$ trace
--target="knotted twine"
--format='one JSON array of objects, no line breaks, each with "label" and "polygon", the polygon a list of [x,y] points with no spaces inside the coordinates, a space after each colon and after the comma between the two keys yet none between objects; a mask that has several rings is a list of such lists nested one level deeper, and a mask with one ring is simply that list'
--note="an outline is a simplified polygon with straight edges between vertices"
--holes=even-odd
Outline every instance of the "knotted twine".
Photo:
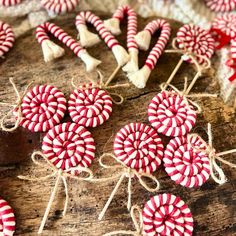
[{"label": "knotted twine", "polygon": [[[172,45],[173,49],[165,50],[166,53],[175,53],[182,54],[182,55],[178,63],[172,72],[166,83],[166,86],[164,87],[165,89],[167,85],[170,84],[183,62],[187,60],[191,60],[196,67],[197,72],[194,77],[190,84],[186,90],[186,94],[188,94],[193,87],[199,77],[202,76],[203,72],[210,68],[211,68],[211,61],[205,56],[191,52],[187,49],[183,41],[181,42],[184,46],[183,49],[179,49],[178,46],[178,41],[181,41],[181,39],[174,38],[172,42]],[[204,60],[204,63],[201,65],[199,64],[197,59],[198,57]]]},{"label": "knotted twine", "polygon": [[[102,236],[111,236],[120,234],[123,235],[129,235],[138,236],[142,236],[143,226],[143,221],[142,212],[139,206],[135,205],[131,207],[131,211],[130,212],[131,218],[133,222],[135,229],[135,231],[125,230],[120,230],[107,233]],[[137,212],[137,217],[135,212],[135,211]]]},{"label": "knotted twine", "polygon": [[[64,186],[66,197],[64,205],[63,215],[64,217],[66,213],[69,200],[68,188],[67,181],[67,177],[69,177],[75,179],[79,181],[88,181],[92,179],[93,175],[92,171],[88,168],[83,167],[79,166],[67,169],[68,170],[57,169],[47,158],[43,153],[39,151],[35,151],[31,156],[31,158],[33,162],[36,166],[47,168],[49,167],[53,172],[50,174],[42,177],[30,176],[25,176],[19,175],[18,178],[24,180],[33,181],[37,181],[46,180],[56,176],[55,186],[54,187],[52,192],[47,206],[45,212],[44,216],[41,222],[40,227],[37,234],[41,234],[44,228],[46,222],[53,202],[59,185],[59,181],[62,180]],[[69,173],[74,171],[83,172],[88,174],[88,176],[86,177],[79,177]],[[42,163],[37,160],[35,156],[40,156],[47,163]]]},{"label": "knotted twine", "polygon": [[227,179],[222,168],[217,164],[217,161],[221,162],[227,165],[232,168],[236,168],[236,164],[234,164],[228,161],[224,160],[221,156],[227,155],[229,154],[236,153],[236,148],[230,150],[217,153],[213,145],[213,141],[211,124],[209,122],[208,124],[208,128],[207,132],[208,138],[208,144],[206,144],[206,149],[202,149],[192,145],[190,141],[191,138],[196,138],[196,137],[200,139],[205,143],[205,142],[198,134],[194,133],[195,134],[190,134],[187,136],[188,140],[188,142],[192,147],[194,149],[197,151],[199,151],[203,152],[207,155],[208,155],[210,162],[210,172],[211,176],[215,182],[219,184],[223,184],[227,182]]}]

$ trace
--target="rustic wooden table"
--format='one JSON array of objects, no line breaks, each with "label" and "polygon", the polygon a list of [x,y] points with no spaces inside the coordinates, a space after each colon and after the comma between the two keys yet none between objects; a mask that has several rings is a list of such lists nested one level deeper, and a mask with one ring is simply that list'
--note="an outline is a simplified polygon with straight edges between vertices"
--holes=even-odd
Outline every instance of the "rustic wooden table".
[{"label": "rustic wooden table", "polygon": [[[0,164],[17,160],[25,160],[14,166],[13,170],[0,171],[0,195],[10,202],[15,211],[17,222],[17,229],[15,235],[26,236],[36,235],[41,220],[48,202],[51,190],[55,183],[53,178],[43,181],[24,181],[17,179],[18,175],[30,175],[43,176],[50,171],[34,165],[29,157],[33,150],[40,150],[40,144],[43,134],[30,133],[20,128],[12,134],[0,132]],[[116,182],[112,181],[107,183],[93,184],[68,180],[70,200],[67,215],[62,218],[62,213],[65,196],[62,184],[59,189],[48,219],[43,235],[80,235],[99,236],[107,232],[120,229],[133,229],[133,225],[126,207],[127,195],[127,182],[125,181],[112,202],[103,220],[98,222],[98,215],[105,203]],[[0,100],[7,102],[14,102],[15,95],[8,81],[8,77],[14,77],[21,92],[29,82],[33,80],[40,84],[45,83],[55,85],[64,91],[67,97],[72,89],[70,82],[73,76],[78,83],[86,82],[84,64],[67,49],[64,57],[54,62],[45,64],[42,57],[41,49],[35,38],[34,31],[30,31],[17,40],[13,49],[7,54],[5,59],[0,61]],[[201,188],[189,189],[174,184],[162,168],[155,174],[161,182],[161,193],[167,192],[180,196],[190,207],[194,217],[194,235],[205,236],[236,235],[235,215],[236,205],[236,196],[235,192],[236,176],[235,171],[222,164],[229,181],[220,187],[210,179]],[[147,106],[152,97],[160,91],[159,84],[165,81],[179,59],[177,55],[169,54],[164,54],[160,59],[156,68],[153,72],[146,88],[141,90],[132,87],[128,89],[118,91],[127,99],[122,106],[115,105],[110,120],[100,127],[90,129],[97,145],[96,158],[92,166],[95,176],[101,176],[101,171],[98,164],[98,158],[103,152],[112,151],[112,141],[105,145],[109,138],[113,135],[123,126],[131,122],[141,122],[148,123],[147,116]],[[203,137],[207,138],[205,131],[208,121],[213,125],[214,145],[217,151],[229,150],[235,147],[236,139],[235,133],[236,129],[235,114],[233,110],[222,102],[220,98],[213,99],[203,98],[197,100],[203,108],[203,112],[199,117],[194,131],[199,132]],[[102,60],[101,70],[107,78],[115,68],[116,64],[112,54],[102,42],[97,46],[88,50],[94,57]],[[218,83],[213,78],[206,76],[199,79],[193,92],[207,92],[214,93],[219,91]],[[153,195],[144,190],[137,181],[133,181],[133,189],[132,202],[141,206]],[[76,30],[74,24],[74,15],[60,18],[54,21],[76,38]],[[191,66],[183,66],[174,80],[174,85],[182,89],[184,76],[192,78],[194,71]],[[125,75],[121,70],[116,78],[117,83],[128,81]],[[143,64],[147,54],[141,53],[139,64]],[[140,19],[139,27],[141,30],[148,20]],[[172,22],[173,28],[172,37],[180,24]],[[2,116],[7,109],[3,107],[0,112]],[[230,155],[227,159],[233,161],[234,155]],[[169,139],[163,137],[165,145]],[[123,44],[125,44],[125,39],[121,36]],[[15,24],[17,21],[10,20]]]}]

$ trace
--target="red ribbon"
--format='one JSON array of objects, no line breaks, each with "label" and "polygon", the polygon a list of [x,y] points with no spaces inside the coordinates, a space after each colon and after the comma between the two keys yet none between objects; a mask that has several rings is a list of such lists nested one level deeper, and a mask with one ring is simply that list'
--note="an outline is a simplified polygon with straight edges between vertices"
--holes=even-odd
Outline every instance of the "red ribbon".
[{"label": "red ribbon", "polygon": [[211,28],[209,31],[209,32],[212,36],[217,44],[215,45],[215,49],[220,49],[226,45],[230,43],[231,37],[227,35],[219,29],[215,28]]}]

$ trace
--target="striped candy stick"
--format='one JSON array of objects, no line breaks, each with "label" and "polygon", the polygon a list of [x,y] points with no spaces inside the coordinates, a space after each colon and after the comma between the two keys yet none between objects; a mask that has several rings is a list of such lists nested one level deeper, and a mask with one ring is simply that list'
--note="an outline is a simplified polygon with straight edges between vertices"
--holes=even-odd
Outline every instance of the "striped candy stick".
[{"label": "striped candy stick", "polygon": [[144,88],[150,75],[152,70],[153,70],[156,65],[158,60],[162,53],[168,41],[170,36],[171,30],[169,23],[164,20],[160,19],[158,19],[151,22],[145,27],[143,31],[139,32],[135,37],[135,39],[137,43],[139,48],[143,50],[148,50],[149,46],[150,46],[151,38],[154,34],[156,31],[161,30],[161,33],[158,39],[156,44],[149,54],[144,66],[138,71],[134,73],[129,73],[128,77],[133,84],[137,87],[140,88]]},{"label": "striped candy stick", "polygon": [[0,0],[0,5],[8,7],[10,6],[14,6],[21,3],[23,0]]},{"label": "striped candy stick", "polygon": [[36,37],[38,41],[41,45],[44,57],[45,62],[48,62],[53,60],[53,59],[61,57],[64,53],[64,49],[52,42],[49,38],[48,33],[50,33],[60,40],[63,43],[73,51],[75,55],[81,59],[85,64],[86,65],[86,69],[88,72],[92,71],[97,68],[97,66],[102,62],[98,60],[89,55],[87,51],[81,47],[79,43],[75,41],[75,40],[59,27],[57,26],[53,23],[46,22],[46,23],[39,25],[36,29]]},{"label": "striped candy stick", "polygon": [[120,22],[125,18],[126,14],[128,19],[127,34],[127,45],[128,51],[130,55],[130,60],[123,68],[124,71],[129,73],[134,72],[138,70],[138,47],[134,37],[137,33],[137,15],[135,11],[129,6],[127,5],[123,5],[125,6],[120,6],[113,15],[114,16],[110,19],[104,21],[104,25],[113,35],[117,35],[121,34],[120,26]]}]

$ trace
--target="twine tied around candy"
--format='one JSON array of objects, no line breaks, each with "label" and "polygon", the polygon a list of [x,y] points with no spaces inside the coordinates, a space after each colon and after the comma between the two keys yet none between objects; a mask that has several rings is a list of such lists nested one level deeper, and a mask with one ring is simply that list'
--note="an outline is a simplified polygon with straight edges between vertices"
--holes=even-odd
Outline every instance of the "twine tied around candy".
[{"label": "twine tied around candy", "polygon": [[[166,83],[166,86],[171,83],[171,82],[179,69],[184,61],[191,60],[196,67],[197,71],[197,72],[190,84],[186,90],[187,95],[193,87],[195,83],[200,76],[202,76],[203,72],[210,68],[211,68],[211,62],[206,56],[200,55],[190,51],[184,46],[183,50],[178,47],[178,41],[181,41],[181,39],[174,38],[172,42],[172,45],[173,49],[169,49],[164,51],[167,53],[177,53],[182,54],[182,55],[178,63],[172,72]],[[197,59],[198,57],[204,60],[204,63],[201,65],[199,64]],[[184,45],[184,42],[181,43]]]},{"label": "twine tied around candy", "polygon": [[[9,132],[15,131],[19,126],[22,118],[22,109],[21,111],[22,100],[28,91],[29,87],[33,84],[34,81],[31,81],[26,87],[24,91],[21,95],[17,88],[13,78],[11,77],[9,80],[15,92],[16,96],[16,102],[14,103],[10,103],[0,102],[0,105],[6,106],[13,107],[6,115],[4,115],[0,122],[1,129],[4,131]],[[7,126],[5,120],[14,112],[16,112],[17,115],[16,122],[15,122],[13,127],[9,128]]]},{"label": "twine tied around candy", "polygon": [[[100,71],[98,70],[97,69],[97,73],[99,81],[98,82],[94,79],[88,76],[87,78],[90,82],[88,88],[99,88],[109,92],[108,93],[111,95],[112,102],[118,105],[122,104],[124,101],[124,97],[118,93],[112,92],[107,91],[111,89],[122,88],[126,88],[130,87],[130,83],[117,84],[113,85],[109,85],[110,83],[114,78],[114,77],[112,74],[105,83],[104,81],[104,77]],[[86,89],[87,87],[86,85],[78,86],[75,84],[74,79],[73,77],[71,80],[71,82],[72,86],[77,89]],[[116,99],[114,97],[118,98],[118,100],[114,100]]]},{"label": "twine tied around candy", "polygon": [[[54,187],[52,192],[46,209],[44,215],[43,219],[42,219],[40,227],[37,234],[41,234],[44,228],[53,202],[59,185],[60,179],[63,182],[65,191],[66,197],[64,205],[63,215],[64,217],[66,213],[69,200],[69,197],[67,183],[67,177],[68,177],[81,181],[88,181],[92,179],[93,175],[92,171],[88,168],[87,168],[80,166],[74,167],[66,170],[58,169],[51,163],[43,153],[39,151],[35,151],[31,156],[31,158],[34,164],[38,166],[48,168],[49,166],[53,173],[42,177],[35,177],[25,176],[19,175],[18,178],[23,180],[34,181],[46,180],[52,177],[56,176],[55,186]],[[82,172],[83,172],[89,175],[86,177],[79,177],[74,175],[70,173],[72,171],[77,171],[81,173]],[[35,156],[40,156],[47,163],[43,163],[37,160]]]},{"label": "twine tied around candy", "polygon": [[[191,99],[189,98],[197,98],[208,97],[212,97],[217,98],[218,96],[218,94],[201,93],[197,93],[191,94],[189,95],[187,91],[188,87],[188,83],[187,78],[186,76],[184,79],[184,87],[182,91],[181,91],[178,89],[173,85],[166,82],[161,84],[160,86],[161,90],[169,93],[174,95],[175,94],[176,94],[182,97],[188,106],[192,105],[196,108],[197,108],[196,112],[199,114],[202,113],[202,108],[195,102]],[[168,85],[172,90],[167,90]]]},{"label": "twine tied around candy", "polygon": [[213,146],[213,141],[211,125],[212,124],[208,123],[208,128],[207,132],[208,138],[208,143],[206,149],[199,148],[191,144],[190,139],[195,138],[199,138],[204,143],[206,142],[197,134],[196,133],[192,134],[188,134],[187,139],[188,137],[188,142],[192,147],[194,150],[202,152],[209,156],[210,164],[210,172],[211,176],[215,182],[219,184],[223,184],[227,182],[227,179],[222,169],[217,163],[217,161],[221,162],[227,165],[232,168],[236,168],[236,164],[234,164],[228,161],[224,160],[221,156],[223,156],[229,154],[236,153],[236,149],[232,149],[230,150],[217,153],[214,147]]},{"label": "twine tied around candy", "polygon": [[[129,235],[138,236],[142,236],[143,226],[143,221],[142,212],[139,206],[135,205],[131,207],[131,211],[130,212],[131,218],[133,222],[135,229],[135,231],[125,230],[120,230],[107,233],[102,236],[106,236],[121,235]],[[137,216],[136,217],[135,211],[137,212]]]},{"label": "twine tied around candy", "polygon": [[[134,169],[127,167],[120,161],[119,161],[113,153],[104,153],[99,159],[99,165],[105,169],[111,169],[120,170],[119,173],[113,176],[105,178],[97,179],[91,179],[91,182],[105,182],[111,180],[119,179],[116,185],[110,195],[103,209],[99,215],[98,219],[101,220],[105,214],[111,202],[118,190],[121,184],[125,178],[126,176],[128,179],[128,189],[127,187],[128,194],[127,209],[130,210],[131,208],[131,203],[132,189],[131,191],[132,178],[137,177],[141,185],[148,191],[153,193],[159,190],[160,186],[159,182],[156,177],[149,173],[141,173],[137,171]],[[104,162],[104,158],[105,158],[108,157],[112,158],[120,164],[113,165],[105,164]],[[141,178],[147,177],[145,178],[147,178],[155,183],[155,187],[149,187],[147,183]]]}]

